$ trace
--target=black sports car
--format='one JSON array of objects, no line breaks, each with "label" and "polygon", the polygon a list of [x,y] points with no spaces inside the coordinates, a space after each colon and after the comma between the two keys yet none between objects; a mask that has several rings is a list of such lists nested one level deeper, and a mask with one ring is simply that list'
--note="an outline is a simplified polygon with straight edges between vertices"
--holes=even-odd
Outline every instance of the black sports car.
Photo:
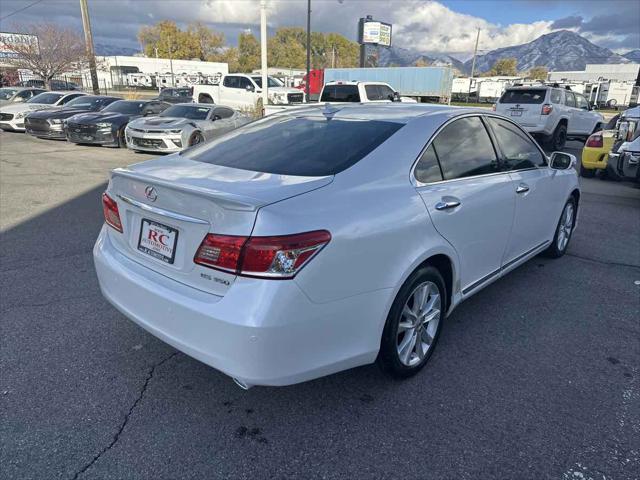
[{"label": "black sports car", "polygon": [[157,115],[169,107],[169,103],[153,100],[149,101],[129,100],[121,100],[111,104],[99,112],[78,114],[68,119],[66,123],[66,137],[68,141],[81,144],[94,144],[119,147],[126,147],[124,130],[128,122],[140,117]]},{"label": "black sports car", "polygon": [[110,104],[119,100],[121,98],[106,96],[95,96],[85,95],[70,101],[62,107],[33,112],[28,114],[25,119],[25,129],[28,134],[41,138],[60,139],[64,140],[66,138],[65,129],[65,120],[79,113],[92,112],[100,111]]}]

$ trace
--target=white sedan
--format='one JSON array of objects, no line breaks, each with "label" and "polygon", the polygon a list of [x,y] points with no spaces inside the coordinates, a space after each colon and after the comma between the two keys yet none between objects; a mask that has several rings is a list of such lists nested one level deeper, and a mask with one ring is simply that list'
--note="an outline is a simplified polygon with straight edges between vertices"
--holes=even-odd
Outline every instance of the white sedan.
[{"label": "white sedan", "polygon": [[0,129],[7,131],[25,132],[25,119],[26,115],[32,112],[64,106],[67,103],[80,96],[87,95],[86,93],[75,91],[65,91],[55,92],[45,91],[22,103],[16,103],[0,107]]},{"label": "white sedan", "polygon": [[458,304],[542,251],[556,258],[564,255],[575,226],[580,196],[574,156],[556,151],[549,159],[529,135],[511,120],[490,112],[449,107],[399,103],[313,107],[267,117],[184,152],[114,170],[103,198],[105,221],[93,252],[102,293],[123,314],[172,346],[231,376],[242,387],[293,384],[375,361],[393,376],[406,377],[418,372],[432,355],[445,319]]}]

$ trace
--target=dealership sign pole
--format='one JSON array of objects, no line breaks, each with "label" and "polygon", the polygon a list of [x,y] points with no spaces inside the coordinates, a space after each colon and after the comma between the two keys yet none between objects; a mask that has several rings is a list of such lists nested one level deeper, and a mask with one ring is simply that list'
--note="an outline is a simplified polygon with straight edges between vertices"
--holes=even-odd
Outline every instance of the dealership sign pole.
[{"label": "dealership sign pole", "polygon": [[[358,41],[360,44],[360,68],[377,66],[379,55],[379,47],[385,47],[387,48],[391,46],[391,38],[392,26],[391,24],[378,21],[375,21],[371,15],[368,15],[364,18],[360,18],[358,25]],[[375,61],[370,61],[369,56],[375,57]],[[369,55],[369,51],[376,54]]]}]

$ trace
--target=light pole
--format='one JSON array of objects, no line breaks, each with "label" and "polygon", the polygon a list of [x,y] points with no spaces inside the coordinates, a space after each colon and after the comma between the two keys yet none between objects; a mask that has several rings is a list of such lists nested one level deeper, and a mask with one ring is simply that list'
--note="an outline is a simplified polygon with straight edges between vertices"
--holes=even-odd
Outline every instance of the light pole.
[{"label": "light pole", "polygon": [[310,58],[311,40],[310,34],[311,26],[311,0],[307,0],[307,22],[306,55],[306,75],[307,81],[305,82],[305,86],[306,102],[309,102],[310,88],[310,70],[311,62]]},{"label": "light pole", "polygon": [[260,0],[261,28],[261,71],[262,83],[261,96],[262,100],[263,112],[268,102],[268,89],[267,44],[267,31],[266,8],[266,0]]},{"label": "light pole", "polygon": [[475,68],[478,45],[480,32],[480,28],[478,28],[477,31],[477,35],[475,45],[474,53],[472,63],[471,76],[469,80],[469,87],[468,92],[467,103],[471,102],[470,101],[470,97],[472,85],[473,78],[475,73]]},{"label": "light pole", "polygon": [[86,49],[89,65],[92,87],[93,93],[97,95],[100,93],[98,80],[94,48],[88,9],[87,0],[80,0],[81,13],[85,38]]}]

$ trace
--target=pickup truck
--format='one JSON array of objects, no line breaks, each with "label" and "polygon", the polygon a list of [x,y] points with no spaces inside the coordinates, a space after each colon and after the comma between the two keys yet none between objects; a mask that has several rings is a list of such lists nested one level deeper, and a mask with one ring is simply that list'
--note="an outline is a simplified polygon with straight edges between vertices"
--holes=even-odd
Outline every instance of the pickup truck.
[{"label": "pickup truck", "polygon": [[[218,84],[212,85],[193,85],[193,101],[197,103],[213,103],[238,108],[246,107],[253,108],[261,96],[262,90],[262,79],[261,75],[230,74],[222,76]],[[285,87],[280,81],[272,77],[268,77],[268,96],[269,104],[283,105],[304,103],[304,93],[297,89]]]},{"label": "pickup truck", "polygon": [[326,83],[320,93],[319,102],[324,103],[328,102],[333,103],[356,102],[354,103],[391,102],[400,102],[415,103],[415,100],[405,97],[400,97],[399,93],[392,88],[389,84],[382,82],[337,81]]}]

